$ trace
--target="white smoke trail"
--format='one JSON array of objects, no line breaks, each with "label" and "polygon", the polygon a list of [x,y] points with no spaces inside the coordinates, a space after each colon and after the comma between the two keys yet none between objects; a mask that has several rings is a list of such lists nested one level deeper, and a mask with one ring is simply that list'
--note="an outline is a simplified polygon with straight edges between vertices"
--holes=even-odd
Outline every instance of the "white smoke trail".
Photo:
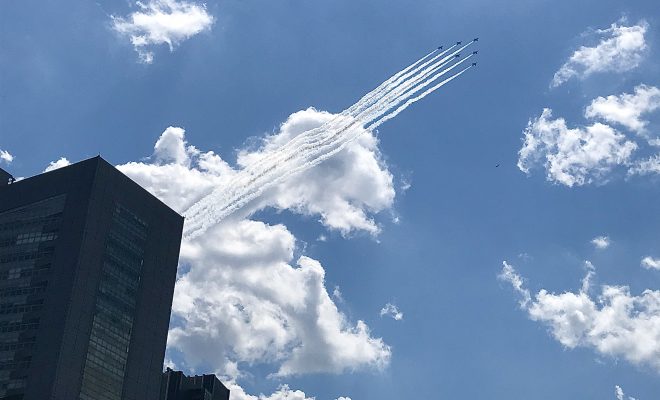
[{"label": "white smoke trail", "polygon": [[[188,222],[191,229],[186,229],[193,235],[195,225],[203,231],[208,225],[212,224],[216,221],[225,217],[244,205],[251,200],[259,196],[267,188],[279,182],[283,179],[300,170],[305,169],[327,158],[315,156],[318,151],[315,151],[311,154],[306,156],[304,152],[297,152],[285,159],[285,168],[279,168],[284,174],[278,178],[275,174],[268,174],[268,172],[278,169],[281,164],[272,165],[264,172],[252,180],[253,185],[249,185],[238,191],[232,190],[228,193],[220,194],[220,196],[210,196],[202,200],[211,200],[211,202],[203,201],[197,204],[203,208],[194,213],[192,207],[187,214],[191,217]],[[354,139],[353,135],[345,135],[343,142],[330,143],[322,148],[324,152],[326,147],[335,147],[335,151],[326,152],[330,155],[334,154],[347,143]],[[301,161],[310,158],[317,160],[311,163],[304,164],[300,167],[295,167],[296,164],[300,165]],[[195,215],[203,218],[201,222],[194,223]],[[258,182],[265,177],[266,182]],[[217,207],[224,203],[225,206]],[[355,125],[355,121],[349,125]],[[286,173],[287,167],[290,173]],[[208,217],[214,217],[209,220]]]},{"label": "white smoke trail", "polygon": [[[286,148],[298,148],[304,142],[308,142],[316,137],[320,133],[328,132],[345,116],[358,114],[380,97],[385,94],[412,75],[455,47],[456,44],[441,52],[426,62],[424,61],[439,50],[434,50],[418,60],[403,70],[394,75],[376,88],[364,96],[356,103],[326,123],[322,126],[306,132],[295,137],[281,148],[282,151],[274,156],[281,155]],[[273,154],[268,154],[261,158],[248,167],[249,171],[257,174],[257,170],[264,164],[269,164],[275,161],[272,157],[267,157]],[[231,188],[240,183],[235,181],[230,183]],[[237,180],[243,179],[246,177],[240,176]]]},{"label": "white smoke trail", "polygon": [[[433,51],[386,81],[332,120],[320,127],[300,134],[284,145],[266,155],[236,174],[235,178],[225,187],[216,189],[184,212],[187,218],[184,233],[185,238],[193,238],[201,234],[208,228],[235,212],[260,196],[268,189],[280,183],[292,175],[310,168],[333,156],[360,135],[362,126],[370,122],[369,130],[373,130],[384,122],[394,117],[411,105],[464,73],[469,67],[433,86],[416,97],[410,98],[466,60],[454,64],[442,71],[437,71],[452,62],[453,55],[471,44],[470,43],[437,62],[438,58],[450,51],[454,46],[432,57],[437,51]],[[396,110],[391,111],[397,104],[401,104]]]},{"label": "white smoke trail", "polygon": [[[235,196],[236,189],[245,187],[253,183],[279,163],[285,161],[284,157],[289,157],[289,150],[304,150],[305,144],[315,139],[317,135],[342,129],[335,125],[344,120],[346,115],[354,115],[385,94],[412,75],[455,47],[451,46],[450,48],[438,54],[429,60],[424,61],[430,56],[437,52],[437,49],[431,52],[395,75],[364,96],[358,102],[324,125],[299,135],[294,138],[275,152],[271,152],[250,165],[234,177],[224,189],[219,188],[212,193],[212,197],[220,197],[231,198]],[[204,215],[207,208],[216,208],[216,204],[205,204],[206,202],[198,202],[185,212],[188,217],[187,226],[193,226],[195,221],[194,215]]]},{"label": "white smoke trail", "polygon": [[[368,126],[367,129],[372,131],[376,129],[385,122],[395,117],[411,105],[427,96],[442,86],[457,78],[464,73],[469,69],[472,68],[472,64],[459,72],[453,75],[428,89],[421,94],[413,98],[408,100],[394,111],[391,112],[376,122]],[[468,56],[466,60],[469,58]]]},{"label": "white smoke trail", "polygon": [[[313,151],[308,154],[297,152],[285,159],[284,168],[281,163],[273,165],[257,177],[252,179],[252,184],[242,188],[238,191],[225,192],[219,196],[209,196],[210,203],[202,201],[199,205],[203,205],[201,213],[195,213],[203,220],[196,222],[192,217],[188,222],[193,229],[187,229],[191,236],[203,232],[208,226],[232,213],[260,195],[268,188],[280,182],[292,174],[311,167],[326,159],[342,149],[345,145],[356,138],[360,131],[353,131],[339,138],[343,140],[328,144]],[[281,174],[277,175],[278,166]],[[268,174],[271,170],[275,173]]]}]

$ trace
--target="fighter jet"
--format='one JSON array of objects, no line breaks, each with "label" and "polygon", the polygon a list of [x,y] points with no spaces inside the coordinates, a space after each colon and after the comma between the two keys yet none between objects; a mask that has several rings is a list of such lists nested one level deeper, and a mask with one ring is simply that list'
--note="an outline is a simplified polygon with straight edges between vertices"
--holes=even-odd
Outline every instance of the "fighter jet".
[{"label": "fighter jet", "polygon": [[471,64],[473,65],[471,66],[475,66],[478,64],[475,62]]},{"label": "fighter jet", "polygon": [[459,58],[460,56],[460,54],[458,54],[454,55],[455,58]]},{"label": "fighter jet", "polygon": [[461,43],[463,42],[460,41],[456,42],[456,45],[461,45]]},{"label": "fighter jet", "polygon": [[436,49],[441,50],[443,49],[443,46],[440,46]]},{"label": "fighter jet", "polygon": [[475,42],[479,40],[478,36],[477,38],[474,38],[473,41]]},{"label": "fighter jet", "polygon": [[473,54],[475,55],[478,54],[478,49],[477,51],[473,51],[472,55]]}]

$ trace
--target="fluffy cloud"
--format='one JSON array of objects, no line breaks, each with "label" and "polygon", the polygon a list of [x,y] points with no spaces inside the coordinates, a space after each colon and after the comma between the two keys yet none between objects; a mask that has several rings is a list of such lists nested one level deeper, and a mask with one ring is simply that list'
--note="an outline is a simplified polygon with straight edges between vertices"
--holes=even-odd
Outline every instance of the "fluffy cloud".
[{"label": "fluffy cloud", "polygon": [[380,311],[380,316],[382,317],[387,315],[394,319],[398,321],[403,319],[403,314],[398,308],[395,304],[387,303]]},{"label": "fluffy cloud", "polygon": [[630,26],[625,26],[614,23],[610,28],[595,31],[601,38],[599,43],[593,47],[582,46],[572,54],[570,58],[565,62],[555,74],[551,83],[551,87],[556,87],[573,77],[584,78],[594,73],[611,71],[616,72],[622,72],[630,70],[638,66],[644,55],[647,45],[645,39],[645,34],[649,25],[643,21],[636,25]]},{"label": "fluffy cloud", "polygon": [[370,365],[377,368],[383,367],[389,362],[390,350],[381,339],[372,337],[367,326],[361,320],[352,326],[338,309],[328,294],[324,280],[325,271],[318,261],[302,256],[292,265],[296,239],[283,225],[271,226],[259,221],[243,220],[229,224],[221,224],[209,230],[203,237],[182,247],[182,263],[191,265],[191,269],[178,280],[174,296],[173,313],[182,323],[170,331],[169,346],[180,350],[191,367],[208,364],[227,372],[224,367],[227,363],[240,362],[251,363],[276,362],[281,363],[277,376],[317,372],[337,373]]},{"label": "fluffy cloud", "polygon": [[545,167],[548,180],[566,185],[570,187],[600,181],[614,167],[618,165],[627,165],[630,161],[631,156],[637,145],[608,125],[598,123],[582,128],[569,128],[563,118],[552,119],[552,110],[545,108],[539,118],[530,121],[524,132],[524,144],[519,152],[518,167],[521,171],[529,174],[531,168],[540,164]]},{"label": "fluffy cloud", "polygon": [[14,158],[14,156],[7,151],[5,150],[0,149],[0,161],[3,161],[7,163],[8,164],[12,162]]},{"label": "fluffy cloud", "polygon": [[591,243],[598,249],[606,249],[611,243],[609,237],[605,236],[599,236],[591,240]]},{"label": "fluffy cloud", "polygon": [[554,338],[567,348],[584,347],[593,349],[599,354],[616,358],[621,357],[634,364],[648,366],[660,373],[660,291],[647,289],[638,296],[631,295],[629,287],[621,286],[602,285],[600,296],[594,299],[589,294],[594,271],[591,263],[584,263],[588,271],[578,292],[551,293],[543,288],[532,298],[528,289],[523,287],[522,280],[513,267],[505,261],[499,278],[511,284],[521,297],[521,307],[532,320],[545,324]]},{"label": "fluffy cloud", "polygon": [[60,168],[65,167],[71,164],[69,160],[64,157],[62,157],[56,161],[54,161],[50,162],[48,166],[44,169],[43,173],[47,172]]},{"label": "fluffy cloud", "polygon": [[181,42],[205,30],[209,30],[215,19],[208,13],[204,4],[197,4],[183,0],[147,0],[146,4],[137,0],[136,4],[139,10],[132,13],[127,18],[112,16],[114,30],[121,34],[129,37],[142,62],[147,63],[153,62],[153,55],[152,46],[167,44],[171,52]]},{"label": "fluffy cloud", "polygon": [[[321,263],[308,257],[296,255],[297,240],[284,225],[270,225],[249,218],[253,213],[268,206],[310,216],[319,215],[322,225],[345,234],[360,231],[376,234],[379,228],[371,215],[391,206],[393,200],[392,177],[381,158],[375,137],[367,133],[332,158],[270,190],[240,213],[214,226],[200,237],[183,243],[181,254],[181,274],[176,285],[173,308],[173,322],[168,341],[169,357],[179,359],[182,367],[192,369],[212,367],[215,371],[231,380],[244,376],[239,366],[263,364],[276,366],[273,375],[282,376],[319,372],[337,373],[365,368],[382,368],[389,363],[391,351],[381,338],[374,337],[364,321],[351,322],[336,306],[325,285],[325,271]],[[182,211],[217,187],[226,186],[239,169],[264,152],[309,128],[318,127],[332,115],[309,109],[292,114],[278,132],[267,137],[258,149],[240,151],[238,167],[233,168],[212,152],[202,152],[186,142],[184,129],[172,127],[166,129],[156,143],[152,157],[148,161],[128,163],[117,167],[178,211]]]},{"label": "fluffy cloud", "polygon": [[650,256],[645,256],[641,261],[641,265],[643,268],[660,270],[660,259],[657,259]]},{"label": "fluffy cloud", "polygon": [[660,90],[656,87],[644,85],[638,85],[632,94],[624,93],[618,96],[612,95],[605,97],[599,97],[593,100],[586,110],[584,115],[588,118],[600,118],[610,123],[616,123],[640,134],[645,132],[648,121],[643,119],[642,116],[649,113],[660,109]]},{"label": "fluffy cloud", "polygon": [[[319,215],[323,224],[328,228],[340,231],[343,235],[362,230],[376,235],[379,231],[379,227],[369,215],[391,207],[395,196],[393,177],[382,159],[378,146],[378,140],[371,132],[363,130],[358,139],[337,155],[317,167],[303,172],[270,190],[257,204],[257,208],[270,207],[290,210],[305,215]],[[310,108],[293,114],[281,125],[278,132],[264,139],[259,149],[252,151],[246,150],[239,152],[238,164],[244,167],[256,161],[303,132],[320,126],[333,118],[333,114]]]}]

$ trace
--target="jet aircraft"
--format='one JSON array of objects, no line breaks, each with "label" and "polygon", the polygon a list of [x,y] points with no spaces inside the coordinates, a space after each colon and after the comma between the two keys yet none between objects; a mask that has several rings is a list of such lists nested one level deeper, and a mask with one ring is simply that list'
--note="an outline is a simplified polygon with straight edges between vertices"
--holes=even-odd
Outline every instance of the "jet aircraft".
[{"label": "jet aircraft", "polygon": [[463,42],[460,41],[456,42],[456,45],[461,45],[461,43]]},{"label": "jet aircraft", "polygon": [[443,49],[443,46],[440,46],[436,49],[441,50]]},{"label": "jet aircraft", "polygon": [[471,66],[475,66],[478,64],[475,62],[471,64],[473,65]]},{"label": "jet aircraft", "polygon": [[475,42],[479,40],[478,36],[477,38],[474,38],[473,41]]},{"label": "jet aircraft", "polygon": [[478,54],[478,49],[477,51],[473,51],[472,55],[473,54],[475,55]]}]

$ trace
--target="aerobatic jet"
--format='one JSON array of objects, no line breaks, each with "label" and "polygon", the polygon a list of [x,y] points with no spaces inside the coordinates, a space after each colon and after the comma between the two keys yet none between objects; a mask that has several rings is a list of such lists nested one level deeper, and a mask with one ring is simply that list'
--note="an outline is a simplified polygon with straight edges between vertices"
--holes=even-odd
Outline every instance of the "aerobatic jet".
[{"label": "aerobatic jet", "polygon": [[478,54],[478,49],[477,51],[473,51],[472,55],[473,54],[475,55]]},{"label": "aerobatic jet", "polygon": [[460,41],[456,42],[456,45],[461,45],[461,43],[463,42]]},{"label": "aerobatic jet", "polygon": [[459,58],[460,56],[460,54],[458,54],[454,55],[455,58]]},{"label": "aerobatic jet", "polygon": [[440,46],[436,49],[441,50],[443,49],[443,46]]},{"label": "aerobatic jet", "polygon": [[471,66],[475,66],[478,64],[475,62],[471,64],[473,65]]},{"label": "aerobatic jet", "polygon": [[477,38],[474,38],[473,41],[475,42],[479,40],[478,36]]}]

